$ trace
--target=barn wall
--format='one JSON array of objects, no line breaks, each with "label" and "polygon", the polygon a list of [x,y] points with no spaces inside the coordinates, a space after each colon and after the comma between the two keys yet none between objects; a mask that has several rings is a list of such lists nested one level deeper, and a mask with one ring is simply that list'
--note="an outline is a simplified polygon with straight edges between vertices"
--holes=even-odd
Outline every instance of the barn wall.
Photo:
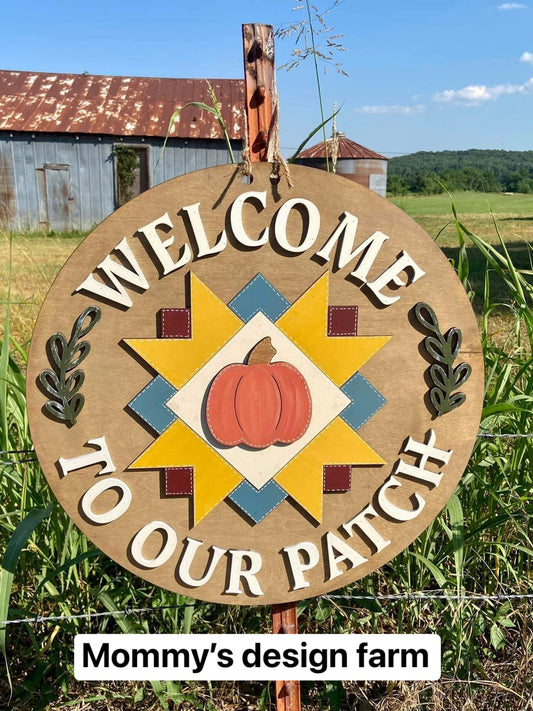
[{"label": "barn wall", "polygon": [[16,207],[15,190],[13,168],[13,163],[9,151],[3,147],[2,143],[0,143],[0,224],[7,224],[16,218]]},{"label": "barn wall", "polygon": [[[105,136],[37,134],[0,132],[0,226],[12,230],[62,229],[67,222],[70,229],[89,230],[115,210],[116,203],[115,165],[113,150],[115,144],[149,146],[150,184],[154,185],[179,175],[204,168],[229,163],[229,155],[224,142],[216,140],[198,140],[170,139],[153,175],[164,140],[155,138],[123,138]],[[48,202],[44,184],[48,184]],[[239,150],[238,142],[234,147],[234,152]]]}]

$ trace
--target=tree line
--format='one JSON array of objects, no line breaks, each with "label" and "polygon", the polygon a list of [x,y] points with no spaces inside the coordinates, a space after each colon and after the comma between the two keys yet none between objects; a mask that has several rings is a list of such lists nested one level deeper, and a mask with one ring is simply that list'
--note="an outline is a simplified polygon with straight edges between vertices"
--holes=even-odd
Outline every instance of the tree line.
[{"label": "tree line", "polygon": [[392,158],[388,165],[388,191],[393,195],[404,195],[410,193],[415,193],[428,195],[448,191],[464,191],[533,193],[533,151],[515,151],[470,149],[465,151],[420,152]]}]

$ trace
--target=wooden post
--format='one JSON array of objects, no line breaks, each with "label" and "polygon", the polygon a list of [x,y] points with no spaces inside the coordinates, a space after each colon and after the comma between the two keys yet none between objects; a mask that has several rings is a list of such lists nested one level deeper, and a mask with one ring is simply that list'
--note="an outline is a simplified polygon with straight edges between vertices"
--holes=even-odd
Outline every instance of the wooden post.
[{"label": "wooden post", "polygon": [[[273,116],[274,60],[274,38],[272,25],[253,24],[242,25],[245,77],[246,114],[248,134],[247,138],[252,162],[267,162],[268,141],[272,126]],[[272,625],[274,634],[297,634],[297,610],[296,603],[285,603],[272,606]],[[301,706],[299,681],[275,681],[277,711],[301,711]]]},{"label": "wooden post", "polygon": [[[276,634],[295,634],[298,632],[297,619],[297,608],[296,603],[285,603],[272,606],[272,620],[273,632]],[[275,684],[277,711],[301,711],[300,681],[276,681]]]},{"label": "wooden post", "polygon": [[268,137],[270,133],[273,114],[274,58],[274,38],[272,25],[254,24],[243,24],[243,46],[244,54],[246,111],[248,131],[248,143],[250,150],[250,157],[252,162],[267,162]]}]

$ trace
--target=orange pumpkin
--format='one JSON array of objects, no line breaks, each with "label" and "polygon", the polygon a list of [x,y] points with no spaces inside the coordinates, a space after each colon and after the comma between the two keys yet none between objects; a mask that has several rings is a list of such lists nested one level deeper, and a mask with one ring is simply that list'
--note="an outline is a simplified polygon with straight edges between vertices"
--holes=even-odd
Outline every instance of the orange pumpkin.
[{"label": "orange pumpkin", "polygon": [[256,345],[249,355],[247,364],[237,363],[231,364],[222,369],[214,379],[209,390],[206,405],[206,419],[209,430],[218,443],[230,446],[244,444],[255,449],[262,449],[276,443],[290,444],[303,436],[309,425],[312,410],[310,392],[303,375],[291,364],[284,362],[269,362],[276,352],[272,346],[269,338],[265,338]]}]

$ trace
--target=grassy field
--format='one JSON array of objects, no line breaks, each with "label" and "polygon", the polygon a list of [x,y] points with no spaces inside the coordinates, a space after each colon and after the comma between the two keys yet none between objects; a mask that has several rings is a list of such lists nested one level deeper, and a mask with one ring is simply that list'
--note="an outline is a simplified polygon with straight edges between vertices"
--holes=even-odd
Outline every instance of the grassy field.
[{"label": "grassy field", "polygon": [[[34,323],[41,305],[48,290],[56,275],[72,252],[81,241],[82,237],[46,236],[41,233],[35,233],[27,235],[16,235],[10,244],[10,236],[0,231],[0,323],[4,323],[8,290],[8,286],[11,282],[11,327],[12,333],[17,342],[25,346],[29,343]],[[10,269],[13,276],[10,280]]]},{"label": "grassy field", "polygon": [[[492,247],[499,239],[494,225],[485,243],[454,225],[444,251],[455,261],[462,282],[470,290],[474,285],[485,359],[486,386],[481,432],[501,434],[501,438],[478,438],[465,475],[443,512],[412,545],[379,571],[337,593],[348,597],[307,600],[298,605],[301,633],[440,633],[443,651],[443,676],[435,683],[302,683],[303,710],[310,711],[501,711],[525,711],[533,708],[533,622],[529,602],[509,596],[531,593],[533,586],[533,439],[515,436],[533,432],[533,285],[530,273],[516,269],[515,260],[531,261],[530,237],[513,240],[505,233],[507,213],[499,213],[496,224],[504,226],[505,243]],[[10,271],[10,239],[3,234],[0,250],[1,290],[4,313],[11,283],[11,332],[6,321],[0,351],[0,556],[7,549],[0,581],[0,620],[32,617],[38,614],[63,616],[161,606],[165,609],[148,614],[64,620],[48,625],[27,623],[0,627],[0,708],[22,710],[123,711],[134,709],[197,711],[272,711],[273,687],[262,683],[181,683],[168,681],[109,683],[77,683],[72,676],[72,635],[83,632],[205,633],[266,631],[269,626],[269,610],[196,603],[153,586],[116,565],[88,542],[56,504],[36,460],[20,451],[32,448],[25,408],[23,366],[33,321],[51,280],[80,240],[37,235],[17,236],[12,241],[12,266]],[[434,219],[445,225],[449,217],[449,199],[438,195],[440,212],[422,215],[425,198],[410,199],[405,208],[419,221]],[[403,595],[421,591],[446,594],[450,599],[379,599],[378,595]],[[484,228],[486,215],[462,212],[461,219],[473,233]],[[493,338],[494,312],[505,313],[501,334]],[[525,213],[511,215],[513,223],[529,225]],[[495,596],[489,600],[460,597],[471,594]],[[349,598],[360,593],[369,597],[363,601]],[[459,260],[459,245],[466,244]]]},{"label": "grassy field", "polygon": [[438,238],[438,243],[441,248],[454,247],[458,243],[451,208],[451,198],[454,202],[460,218],[467,223],[470,230],[489,243],[495,244],[499,241],[494,226],[495,222],[507,243],[515,243],[533,242],[533,195],[518,194],[508,195],[496,193],[488,194],[472,192],[457,193],[436,195],[396,197],[391,200],[422,226],[433,239]]},{"label": "grassy field", "polygon": [[[533,218],[533,195],[471,192],[451,193],[458,211],[463,214],[476,215],[485,215],[491,212],[498,215],[506,215]],[[393,198],[392,201],[413,217],[432,215],[440,215],[449,214],[450,196],[446,193],[435,195],[414,195]]]},{"label": "grassy field", "polygon": [[[489,244],[499,247],[499,232],[513,258],[513,262],[518,269],[528,271],[533,269],[530,247],[533,243],[533,195],[466,192],[445,194],[426,196],[410,196],[393,198],[392,201],[422,226],[441,248],[453,264],[457,263],[459,251],[458,246],[457,232],[451,207],[453,199],[460,220],[474,233]],[[476,295],[474,305],[476,312],[481,313],[481,297],[485,275],[485,260],[472,244],[466,244],[470,266],[469,283]],[[495,279],[493,296],[499,302],[504,295],[499,282]]]}]

